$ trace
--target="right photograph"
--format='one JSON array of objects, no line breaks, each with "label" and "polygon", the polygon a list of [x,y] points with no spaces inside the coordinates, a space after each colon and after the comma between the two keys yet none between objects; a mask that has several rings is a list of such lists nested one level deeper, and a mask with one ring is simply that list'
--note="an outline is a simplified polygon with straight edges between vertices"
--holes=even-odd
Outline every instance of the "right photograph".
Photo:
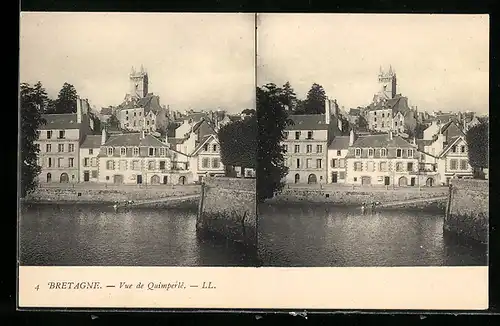
[{"label": "right photograph", "polygon": [[362,14],[257,14],[257,92],[256,97],[259,132],[257,174],[258,249],[261,266],[277,267],[488,266],[489,200],[489,19],[488,15]]}]

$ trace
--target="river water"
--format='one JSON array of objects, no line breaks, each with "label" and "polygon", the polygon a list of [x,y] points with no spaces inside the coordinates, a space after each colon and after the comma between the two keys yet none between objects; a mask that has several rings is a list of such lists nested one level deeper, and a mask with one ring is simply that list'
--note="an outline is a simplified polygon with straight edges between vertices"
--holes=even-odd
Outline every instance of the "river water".
[{"label": "river water", "polygon": [[201,238],[196,235],[196,208],[176,209],[144,209],[134,208],[129,210],[115,212],[110,206],[82,205],[34,205],[23,207],[20,218],[20,257],[21,265],[62,266],[255,266],[256,262],[243,248],[222,240]]},{"label": "river water", "polygon": [[259,254],[263,266],[288,267],[331,267],[408,266],[487,266],[487,248],[468,242],[461,241],[443,233],[443,212],[426,213],[422,211],[404,211],[388,210],[362,215],[359,208],[337,207],[322,205],[307,205],[261,204],[259,208]]}]

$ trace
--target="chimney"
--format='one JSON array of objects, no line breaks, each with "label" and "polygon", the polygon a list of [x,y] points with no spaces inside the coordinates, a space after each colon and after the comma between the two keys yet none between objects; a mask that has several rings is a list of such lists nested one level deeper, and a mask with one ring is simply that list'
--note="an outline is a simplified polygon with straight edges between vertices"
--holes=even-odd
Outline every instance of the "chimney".
[{"label": "chimney", "polygon": [[338,128],[342,133],[342,128],[343,130],[342,125],[342,120],[341,119],[337,119],[338,124],[337,122]]},{"label": "chimney", "polygon": [[141,129],[140,138],[140,139],[144,139],[145,137],[145,133],[144,129]]},{"label": "chimney", "polygon": [[391,130],[390,129],[388,134],[389,136],[389,140],[392,140],[393,138],[393,131]]},{"label": "chimney", "polygon": [[76,101],[77,113],[76,111],[77,117],[77,123],[81,123],[82,121],[82,113],[81,100],[79,96],[78,95]]},{"label": "chimney", "polygon": [[101,145],[104,145],[106,143],[107,137],[106,132],[106,128],[104,127],[102,128],[101,141]]},{"label": "chimney", "polygon": [[165,144],[168,144],[168,133],[166,133],[165,138]]},{"label": "chimney", "polygon": [[331,113],[330,110],[330,101],[327,96],[325,99],[325,122],[327,125],[330,124]]},{"label": "chimney", "polygon": [[349,142],[349,146],[353,146],[355,139],[354,129],[352,127],[350,131]]}]

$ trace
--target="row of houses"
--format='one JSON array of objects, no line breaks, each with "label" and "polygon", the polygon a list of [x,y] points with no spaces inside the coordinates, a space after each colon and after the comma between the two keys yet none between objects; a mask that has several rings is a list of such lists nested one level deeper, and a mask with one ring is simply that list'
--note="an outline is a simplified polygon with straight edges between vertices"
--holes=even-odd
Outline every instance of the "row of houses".
[{"label": "row of houses", "polygon": [[472,177],[472,169],[469,163],[464,129],[453,121],[440,125],[430,127],[424,133],[426,138],[409,140],[390,129],[387,133],[359,135],[352,128],[347,137],[339,127],[335,115],[330,113],[327,105],[325,114],[315,115],[298,115],[290,116],[293,123],[287,127],[283,144],[285,152],[285,164],[288,168],[288,173],[285,178],[286,183],[341,183],[357,185],[416,186],[433,186],[447,184],[451,178]]},{"label": "row of houses", "polygon": [[175,136],[159,138],[157,134],[146,128],[130,132],[109,132],[104,127],[100,134],[96,134],[90,118],[90,110],[87,101],[79,98],[77,102],[77,112],[72,114],[48,114],[43,116],[47,123],[40,126],[35,144],[39,147],[38,165],[42,167],[39,177],[39,183],[66,183],[89,182],[124,184],[183,184],[201,181],[206,175],[215,176],[224,174],[225,168],[221,161],[219,142],[217,138],[217,129],[220,125],[215,126],[207,114],[194,115],[185,117]]}]

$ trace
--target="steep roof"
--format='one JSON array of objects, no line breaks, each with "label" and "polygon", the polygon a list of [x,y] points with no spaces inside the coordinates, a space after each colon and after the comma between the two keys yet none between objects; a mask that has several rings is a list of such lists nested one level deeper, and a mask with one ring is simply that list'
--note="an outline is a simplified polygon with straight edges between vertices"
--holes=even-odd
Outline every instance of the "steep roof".
[{"label": "steep roof", "polygon": [[169,147],[169,146],[150,134],[145,135],[144,139],[141,139],[141,133],[123,133],[125,134],[116,135],[108,140],[103,146],[123,146],[128,147],[132,146],[143,147],[150,147],[148,146],[157,147]]},{"label": "steep roof", "polygon": [[329,126],[325,122],[325,114],[311,114],[309,115],[289,115],[289,119],[293,121],[293,124],[286,127],[286,130],[327,130]]},{"label": "steep roof", "polygon": [[143,108],[146,115],[149,111],[153,111],[156,115],[162,108],[160,104],[159,96],[149,93],[145,97],[138,99],[133,99],[132,101],[128,101],[124,102],[118,106],[118,110],[123,110],[139,108]]},{"label": "steep roof", "polygon": [[352,108],[350,109],[348,114],[352,116],[357,116],[361,114],[361,110],[360,109],[356,109]]},{"label": "steep roof", "polygon": [[99,148],[101,145],[101,135],[87,135],[84,140],[80,146],[80,148]]},{"label": "steep roof", "polygon": [[69,113],[67,114],[43,114],[42,116],[46,122],[45,124],[41,124],[39,128],[40,130],[57,129],[79,129],[81,124],[77,123],[77,113]]},{"label": "steep roof", "polygon": [[343,149],[348,149],[349,145],[349,141],[350,137],[348,136],[338,136],[336,137],[335,137],[328,147],[328,149],[338,150]]},{"label": "steep roof", "polygon": [[411,111],[408,105],[408,98],[403,96],[395,96],[397,97],[378,102],[369,106],[367,110],[371,111],[391,109],[392,111],[393,116],[394,116],[399,112],[400,112],[405,116],[410,111]]},{"label": "steep roof", "polygon": [[168,139],[167,139],[169,144],[174,144],[174,145],[183,143],[186,139],[187,138],[182,138],[168,137]]},{"label": "steep roof", "polygon": [[402,148],[413,148],[414,146],[400,136],[394,135],[392,139],[389,139],[389,134],[382,134],[378,135],[372,135],[362,136],[356,139],[352,147],[365,148],[389,148],[393,147]]},{"label": "steep roof", "polygon": [[461,140],[465,140],[466,139],[462,136],[457,136],[450,138],[447,145],[443,150],[440,155],[441,156],[445,155],[453,146]]},{"label": "steep roof", "polygon": [[211,139],[215,139],[218,143],[217,137],[213,134],[208,134],[210,135],[205,135],[200,141],[199,143],[191,154],[190,156],[192,156],[196,154],[201,148],[201,147]]}]

